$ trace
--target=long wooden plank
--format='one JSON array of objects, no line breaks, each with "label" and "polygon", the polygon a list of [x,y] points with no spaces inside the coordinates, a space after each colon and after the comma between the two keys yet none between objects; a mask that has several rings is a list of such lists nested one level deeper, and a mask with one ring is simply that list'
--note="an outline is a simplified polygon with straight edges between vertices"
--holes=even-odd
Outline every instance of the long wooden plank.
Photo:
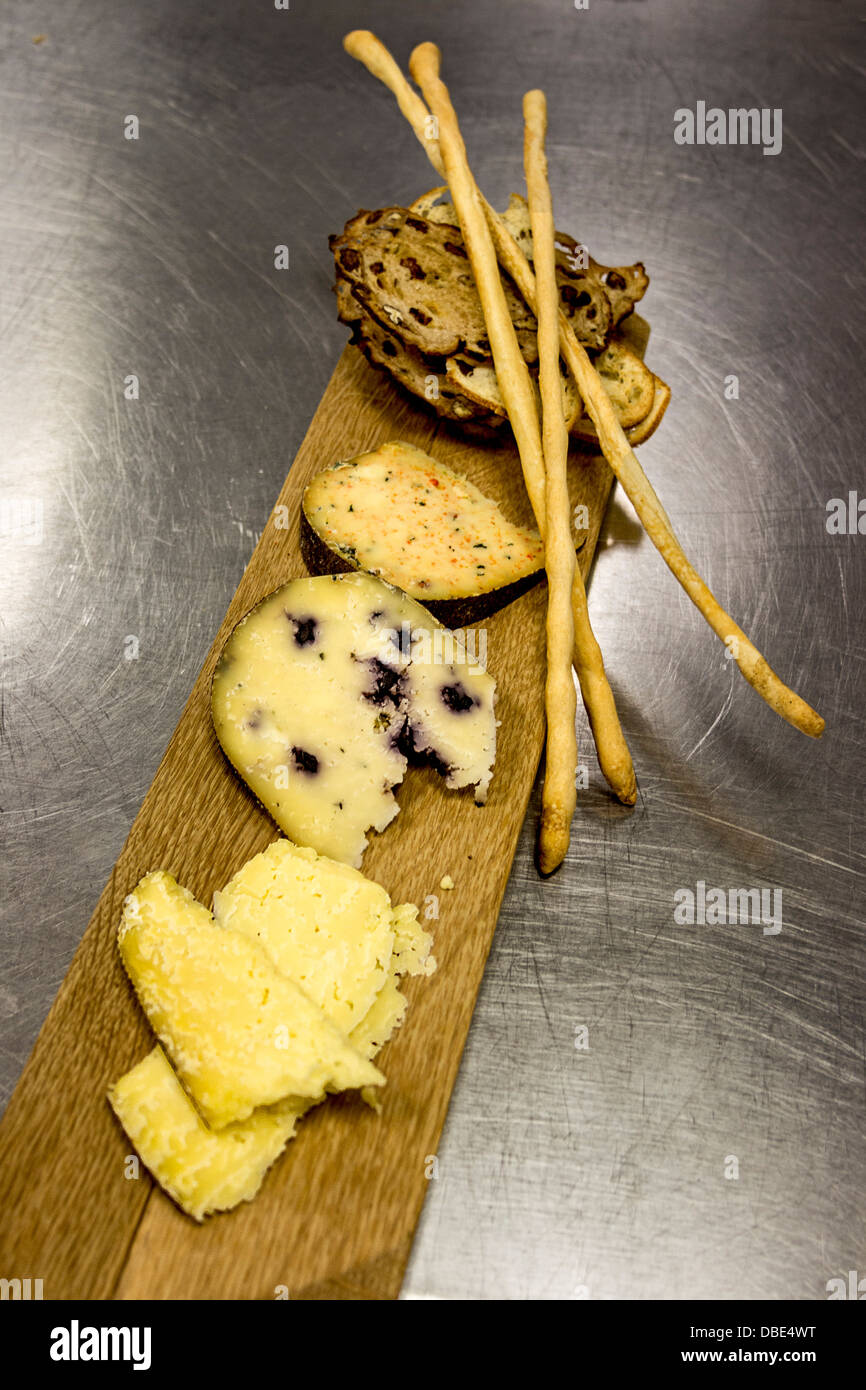
[{"label": "long wooden plank", "polygon": [[[275,839],[276,828],[235,776],[218,747],[209,718],[209,683],[218,652],[230,629],[253,604],[280,583],[304,572],[297,537],[300,498],[306,481],[325,464],[396,437],[408,439],[461,471],[497,499],[513,521],[531,521],[513,445],[473,444],[419,408],[347,347],[337,366],[276,505],[288,509],[288,526],[275,509],[248,567],[0,1126],[0,1269],[6,1277],[42,1277],[46,1298],[273,1298],[282,1286],[295,1298],[389,1298],[397,1295],[426,1189],[425,1167],[438,1142],[543,743],[543,585],[485,623],[489,667],[498,681],[499,751],[488,805],[478,809],[468,794],[449,793],[432,771],[411,770],[399,794],[401,814],[365,855],[364,868],[398,900],[439,900],[435,950],[440,970],[430,979],[411,981],[408,1021],[381,1057],[388,1084],[380,1117],[352,1098],[333,1100],[309,1116],[254,1203],[196,1227],[146,1177],[128,1177],[130,1147],[105,1102],[106,1086],[143,1055],[152,1041],[118,961],[114,937],[123,899],[145,871],[164,866],[205,902],[250,857]],[[579,558],[587,573],[613,478],[602,459],[584,453],[572,460],[573,500],[589,507],[590,533]],[[457,882],[455,892],[438,891],[445,873]]]}]

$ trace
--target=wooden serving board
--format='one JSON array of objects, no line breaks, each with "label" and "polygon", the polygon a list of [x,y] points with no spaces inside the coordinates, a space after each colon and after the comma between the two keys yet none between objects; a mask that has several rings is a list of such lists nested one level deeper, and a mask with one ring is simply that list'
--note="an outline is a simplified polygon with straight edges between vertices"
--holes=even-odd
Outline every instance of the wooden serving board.
[{"label": "wooden serving board", "polygon": [[[411,769],[397,795],[402,811],[383,835],[373,837],[362,867],[398,901],[440,897],[439,921],[433,921],[438,973],[407,982],[408,1018],[380,1057],[388,1081],[379,1117],[357,1098],[335,1097],[309,1114],[253,1202],[197,1225],[178,1210],[141,1168],[138,1179],[124,1175],[131,1146],[105,1101],[107,1087],[149,1051],[153,1039],[123,971],[114,940],[124,897],[149,869],[167,868],[204,903],[249,859],[276,838],[277,829],[234,773],[217,743],[210,720],[209,685],[219,650],[233,626],[265,594],[304,571],[297,541],[300,501],[305,483],[324,465],[402,437],[469,477],[517,523],[532,523],[514,445],[476,445],[417,406],[348,346],[343,353],[276,504],[288,508],[288,529],[276,525],[277,511],[266,526],[4,1116],[0,1132],[0,1274],[43,1279],[45,1299],[273,1299],[282,1285],[292,1298],[396,1298],[427,1186],[424,1166],[436,1150],[543,744],[544,584],[486,621],[488,665],[498,684],[499,748],[488,803],[476,808],[471,793],[450,793],[433,771]],[[589,508],[590,528],[579,562],[587,573],[613,480],[601,457],[575,452],[571,465],[573,500]],[[446,873],[455,880],[455,891],[439,892]]]}]

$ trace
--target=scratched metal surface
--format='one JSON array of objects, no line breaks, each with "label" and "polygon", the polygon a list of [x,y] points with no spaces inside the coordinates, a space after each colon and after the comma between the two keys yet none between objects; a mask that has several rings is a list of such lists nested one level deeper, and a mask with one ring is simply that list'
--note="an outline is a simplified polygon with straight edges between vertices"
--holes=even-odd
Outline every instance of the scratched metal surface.
[{"label": "scratched metal surface", "polygon": [[[326,236],[359,207],[397,201],[434,180],[388,97],[341,53],[340,34],[359,24],[375,27],[403,59],[420,38],[439,40],[478,178],[494,200],[520,185],[520,93],[535,84],[549,92],[557,218],[611,263],[643,256],[650,271],[651,362],[674,388],[668,420],[641,454],[691,555],[770,660],[825,713],[830,732],[816,745],[779,722],[740,680],[616,494],[594,576],[590,602],[640,774],[640,801],[631,815],[609,802],[584,736],[589,775],[566,868],[545,886],[532,868],[533,818],[525,828],[406,1283],[408,1296],[468,1298],[824,1297],[828,1278],[866,1265],[863,1188],[863,537],[826,533],[825,502],[862,487],[863,400],[856,355],[862,316],[863,23],[855,3],[618,0],[448,3],[269,3],[69,0],[63,5],[7,1],[0,14],[2,493],[5,527],[42,521],[2,543],[2,1099],[8,1097],[163,751],[191,684],[345,339],[334,317]],[[783,152],[674,145],[673,110],[697,102],[783,108]],[[674,892],[696,884],[781,889],[784,928],[676,926]],[[289,245],[290,270],[273,270],[274,244]],[[121,138],[127,114],[140,117],[140,140]],[[140,400],[123,398],[127,375],[140,377]],[[739,377],[739,400],[724,400],[726,375]],[[472,883],[457,883],[471,913]]]}]

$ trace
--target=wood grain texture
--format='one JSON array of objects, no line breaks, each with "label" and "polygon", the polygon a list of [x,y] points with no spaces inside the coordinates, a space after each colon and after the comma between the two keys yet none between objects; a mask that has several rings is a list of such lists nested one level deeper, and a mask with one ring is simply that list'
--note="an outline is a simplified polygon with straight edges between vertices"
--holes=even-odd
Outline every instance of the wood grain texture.
[{"label": "wood grain texture", "polygon": [[[398,437],[431,451],[497,500],[514,523],[532,522],[513,445],[477,445],[426,413],[348,347],[343,353],[276,504],[288,509],[287,528],[276,509],[262,535],[0,1125],[0,1275],[42,1278],[47,1299],[271,1299],[282,1284],[294,1299],[396,1298],[426,1190],[425,1162],[436,1150],[543,743],[543,627],[546,587],[542,584],[485,622],[490,670],[498,684],[499,748],[488,804],[477,808],[470,793],[451,793],[431,770],[411,770],[398,794],[400,815],[369,847],[362,867],[398,901],[440,896],[440,917],[433,925],[439,970],[432,978],[410,980],[408,1020],[380,1057],[388,1082],[380,1117],[355,1098],[336,1097],[309,1115],[254,1202],[198,1226],[180,1213],[143,1171],[138,1181],[123,1176],[130,1145],[104,1099],[109,1085],[144,1055],[153,1040],[121,967],[114,940],[124,897],[146,871],[166,868],[206,903],[242,864],[276,838],[276,828],[233,772],[215,739],[209,712],[209,682],[220,648],[244,613],[277,585],[304,573],[298,542],[300,500],[305,482],[325,465]],[[602,458],[575,452],[570,465],[572,500],[588,505],[591,527],[579,561],[587,573],[613,479]],[[454,877],[455,892],[438,892],[444,874]],[[642,347],[647,333],[635,322]]]}]

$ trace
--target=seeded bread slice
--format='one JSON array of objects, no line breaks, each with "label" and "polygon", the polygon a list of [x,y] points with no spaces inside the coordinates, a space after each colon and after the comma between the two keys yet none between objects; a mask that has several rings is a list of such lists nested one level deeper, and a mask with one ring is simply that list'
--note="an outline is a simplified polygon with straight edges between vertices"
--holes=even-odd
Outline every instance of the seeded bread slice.
[{"label": "seeded bread slice", "polygon": [[[593,286],[602,285],[611,311],[611,325],[616,326],[633,310],[635,303],[643,297],[650,281],[641,262],[625,267],[609,267],[595,261],[584,246],[568,235],[557,231],[557,274],[564,286],[560,289],[561,298],[565,297],[569,300],[591,290]],[[528,205],[521,195],[513,193],[502,218],[529,260],[533,261],[532,236]],[[578,332],[576,336],[588,346],[592,346]],[[568,287],[567,297],[562,292]]]},{"label": "seeded bread slice", "polygon": [[[621,424],[625,428],[636,424],[644,419],[653,405],[655,386],[654,375],[633,350],[615,337],[595,360],[595,365],[607,393],[611,399]],[[578,415],[583,415],[582,402]]]},{"label": "seeded bread slice", "polygon": [[403,344],[397,335],[362,312],[360,317],[353,321],[353,340],[373,366],[385,369],[405,389],[428,404],[441,416],[464,425],[475,425],[487,430],[501,429],[507,422],[486,405],[468,397],[457,383],[448,379],[445,358],[427,358],[415,348]]},{"label": "seeded bread slice", "polygon": [[[351,326],[353,339],[373,366],[387,370],[399,384],[444,417],[488,438],[507,423],[475,286],[452,204],[441,201],[448,190],[436,187],[409,207],[358,213],[341,235],[330,239],[337,267],[336,290],[339,318]],[[593,261],[574,239],[558,234],[557,256],[562,305],[577,330],[577,318],[595,315],[594,329],[605,346],[587,344],[617,413],[633,444],[649,435],[663,415],[670,393],[620,336],[628,330],[628,320],[612,339],[612,325],[629,313],[649,284],[642,265],[611,269]],[[537,365],[536,321],[508,277],[502,279],[523,354],[532,369]],[[563,404],[568,431],[589,443],[595,441],[595,432],[569,374],[563,373]],[[525,200],[514,193],[504,217],[523,250],[532,257],[531,229]],[[456,351],[444,351],[456,338],[460,345]],[[645,432],[640,426],[651,415]]]},{"label": "seeded bread slice", "polygon": [[[636,302],[643,297],[650,281],[641,262],[629,267],[608,267],[594,260],[582,245],[566,234],[557,232],[557,267],[562,286],[561,295],[567,312],[570,303],[572,310],[589,307],[585,295],[590,293],[592,303],[599,304],[598,285],[604,285],[604,295],[610,307],[610,324],[615,327],[632,311]],[[528,259],[533,262],[533,246],[528,204],[521,195],[513,193],[502,219]],[[412,204],[411,210],[431,221],[458,225],[457,213],[450,201],[440,201],[449,191],[444,186],[429,190]],[[607,318],[602,308],[602,321],[596,326],[603,331]],[[582,338],[586,346],[595,346]],[[570,316],[574,322],[575,315],[573,311]]]},{"label": "seeded bread slice", "polygon": [[[481,364],[459,357],[452,357],[446,361],[446,375],[449,381],[459,388],[463,396],[497,416],[507,418],[507,412],[493,364]],[[583,403],[569,375],[561,365],[561,385],[563,400],[563,412],[567,429],[571,429],[583,412]]]},{"label": "seeded bread slice", "polygon": [[459,219],[453,204],[444,197],[448,192],[447,186],[443,185],[430,190],[414,201],[410,207],[411,211],[436,222],[459,226]]},{"label": "seeded bread slice", "polygon": [[[658,387],[668,390],[624,341],[615,337],[595,360],[595,364],[621,425],[626,430],[641,423],[653,408],[659,406]],[[465,397],[498,416],[507,417],[507,412],[493,364],[475,364],[460,358],[449,358],[446,363],[447,378]],[[583,402],[570,376],[561,366],[564,416],[567,430],[585,437],[587,423],[594,430],[584,413]]]},{"label": "seeded bread slice", "polygon": [[[630,427],[626,427],[624,431],[629,444],[634,447],[646,441],[656,430],[665,412],[671,397],[670,387],[658,377],[653,376],[654,391],[652,405],[646,416],[641,421]],[[591,419],[585,415],[577,420],[571,431],[573,436],[585,443],[598,446],[598,436]]]},{"label": "seeded bread slice", "polygon": [[[353,324],[353,339],[373,366],[385,368],[406,389],[432,406],[439,415],[464,423],[472,422],[487,429],[500,429],[507,421],[507,414],[492,362],[484,363],[465,358],[433,359],[402,343],[396,333],[389,331],[360,311],[347,288],[340,285],[337,299],[348,299],[352,319],[343,319]],[[562,372],[563,407],[567,427],[570,431],[583,413],[583,403],[569,376]]]},{"label": "seeded bread slice", "polygon": [[[406,209],[395,207],[371,212],[362,211],[346,225],[343,233],[330,239],[338,274],[345,278],[362,309],[384,327],[396,330],[404,343],[423,352],[445,357],[461,351],[483,359],[491,354],[485,322],[460,229],[430,222]],[[509,310],[526,360],[537,359],[534,318],[510,282],[505,286]]]},{"label": "seeded bread slice", "polygon": [[[330,239],[338,276],[344,278],[364,311],[383,325],[399,331],[403,341],[423,352],[447,357],[462,352],[485,359],[491,355],[482,311],[459,227],[397,207],[360,213],[348,222],[343,233]],[[561,304],[579,340],[591,351],[601,351],[609,339],[613,325],[628,314],[649,283],[642,266],[611,268],[596,263],[572,238],[561,236],[556,258]],[[522,354],[530,366],[537,362],[536,320],[508,276],[503,274],[503,285]],[[514,194],[509,214],[511,228],[526,245],[526,205]]]},{"label": "seeded bread slice", "polygon": [[[415,349],[405,347],[397,337],[363,314],[354,324],[356,343],[373,366],[385,369],[405,389],[428,404],[441,416],[489,434],[507,425],[507,414],[492,363],[473,363],[463,358],[429,359]],[[607,350],[613,355],[634,358],[649,384],[646,412],[654,417],[648,433],[632,433],[637,410],[622,392],[620,380],[602,374],[602,380],[632,444],[642,442],[660,421],[670,395],[669,389],[647,369],[621,341],[614,339]],[[583,413],[583,404],[570,377],[563,376],[563,398],[566,423],[569,432],[589,443],[597,438],[592,423]]]}]

